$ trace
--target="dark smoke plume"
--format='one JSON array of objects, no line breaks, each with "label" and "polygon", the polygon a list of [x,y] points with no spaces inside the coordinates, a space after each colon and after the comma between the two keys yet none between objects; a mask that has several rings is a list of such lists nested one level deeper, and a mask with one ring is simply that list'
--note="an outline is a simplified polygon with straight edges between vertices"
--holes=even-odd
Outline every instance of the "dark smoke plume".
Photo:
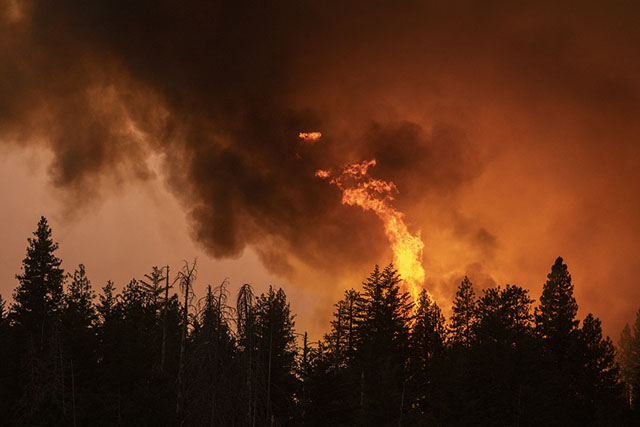
[{"label": "dark smoke plume", "polygon": [[[457,237],[478,246],[484,257],[491,257],[499,242],[493,232],[458,213],[456,193],[482,173],[486,159],[501,148],[489,145],[481,150],[474,142],[475,118],[467,112],[483,113],[476,103],[525,98],[533,110],[552,93],[564,103],[575,103],[585,109],[602,109],[605,116],[630,117],[638,112],[637,57],[628,68],[616,68],[615,58],[628,56],[640,43],[629,12],[615,3],[604,16],[596,3],[582,2],[580,10],[553,2],[536,2],[534,8],[507,2],[348,2],[304,1],[263,2],[177,1],[26,1],[3,0],[0,21],[0,139],[7,144],[43,144],[55,156],[50,168],[52,182],[84,201],[99,198],[102,191],[131,179],[153,179],[148,156],[153,153],[162,155],[164,177],[190,218],[195,238],[215,257],[237,256],[252,244],[271,270],[290,274],[292,257],[317,268],[334,269],[369,263],[382,253],[387,244],[377,219],[356,208],[341,206],[338,191],[313,176],[316,169],[340,167],[351,162],[377,158],[376,175],[395,182],[400,191],[396,205],[406,213],[410,227],[420,228],[422,211],[440,199],[446,213],[431,213],[452,223]],[[297,137],[300,131],[322,131],[322,141],[302,146]],[[614,53],[588,44],[612,45],[621,40]]]},{"label": "dark smoke plume", "polygon": [[[449,168],[450,163],[465,163],[464,142],[444,128],[429,132],[416,123],[396,120],[377,122],[367,118],[348,124],[349,132],[344,132],[329,111],[295,107],[299,89],[293,85],[296,56],[306,49],[303,40],[321,44],[320,29],[328,24],[321,5],[301,2],[239,6],[231,2],[131,2],[127,1],[59,2],[4,2],[1,43],[3,61],[0,67],[0,123],[3,141],[21,144],[43,143],[53,151],[54,159],[50,168],[53,184],[73,191],[78,201],[96,197],[109,180],[150,179],[151,173],[145,162],[150,152],[162,152],[169,186],[183,202],[193,225],[195,236],[214,257],[238,256],[247,245],[255,245],[271,268],[287,272],[287,257],[293,252],[306,263],[323,267],[345,256],[355,262],[369,259],[385,243],[381,231],[363,233],[344,230],[376,230],[376,219],[340,205],[340,194],[313,176],[317,167],[339,166],[361,156],[380,156],[380,173],[406,187],[415,173],[424,173],[423,187],[455,187],[472,176]],[[326,137],[314,147],[299,147],[298,131],[319,129]]]}]

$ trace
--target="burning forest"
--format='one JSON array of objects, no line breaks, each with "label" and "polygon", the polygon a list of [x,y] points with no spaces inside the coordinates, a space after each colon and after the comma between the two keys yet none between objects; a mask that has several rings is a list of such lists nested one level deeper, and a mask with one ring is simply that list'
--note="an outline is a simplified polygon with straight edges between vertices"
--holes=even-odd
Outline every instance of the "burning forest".
[{"label": "burning forest", "polygon": [[504,425],[635,425],[637,418],[639,324],[629,326],[640,305],[640,167],[640,71],[638,6],[629,2],[477,1],[337,2],[309,0],[262,3],[94,0],[0,0],[0,275],[0,397],[3,425]]}]

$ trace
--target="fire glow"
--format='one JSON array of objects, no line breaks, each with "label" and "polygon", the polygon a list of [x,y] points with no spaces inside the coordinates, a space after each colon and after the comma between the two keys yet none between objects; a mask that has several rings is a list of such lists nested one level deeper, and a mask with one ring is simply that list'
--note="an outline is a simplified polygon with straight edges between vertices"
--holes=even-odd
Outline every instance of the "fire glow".
[{"label": "fire glow", "polygon": [[369,168],[376,165],[376,159],[347,165],[338,175],[326,170],[316,170],[315,176],[322,179],[330,179],[330,183],[336,185],[342,192],[342,203],[352,206],[359,206],[366,211],[371,210],[383,221],[385,234],[391,245],[393,253],[393,261],[413,298],[416,302],[425,279],[425,273],[422,263],[422,258],[424,245],[419,234],[413,235],[409,232],[403,220],[403,214],[394,208],[391,203],[394,199],[392,193],[399,192],[393,182],[373,178],[367,175]]},{"label": "fire glow", "polygon": [[316,142],[322,137],[322,133],[320,132],[315,131],[313,132],[299,132],[298,136],[303,144],[312,144]]}]

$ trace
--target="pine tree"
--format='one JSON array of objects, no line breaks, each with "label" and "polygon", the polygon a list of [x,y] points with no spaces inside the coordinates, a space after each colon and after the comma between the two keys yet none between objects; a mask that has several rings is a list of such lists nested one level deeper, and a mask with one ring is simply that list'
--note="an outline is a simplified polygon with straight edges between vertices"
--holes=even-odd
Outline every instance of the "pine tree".
[{"label": "pine tree", "polygon": [[401,279],[396,269],[390,263],[382,272],[377,265],[363,285],[363,320],[359,330],[359,361],[361,368],[360,388],[361,388],[360,423],[366,425],[374,423],[391,424],[398,423],[403,415],[407,376],[406,367],[408,356],[410,329],[413,305],[408,294],[400,291]]},{"label": "pine tree", "polygon": [[518,286],[507,284],[503,290],[500,286],[483,290],[484,295],[479,300],[477,306],[478,321],[475,327],[475,333],[480,341],[486,341],[501,342],[510,345],[516,345],[522,336],[530,331],[533,318],[531,311],[532,300],[528,295],[528,291]]},{"label": "pine tree", "polygon": [[619,381],[619,368],[615,360],[615,349],[609,337],[603,338],[600,319],[595,318],[592,314],[588,314],[579,331],[581,367],[578,375],[576,387],[580,395],[581,405],[579,412],[584,424],[591,422],[597,425],[612,424],[620,424],[614,420],[622,414],[622,386]]},{"label": "pine tree", "polygon": [[162,270],[156,266],[153,266],[151,272],[144,275],[145,279],[140,280],[140,285],[148,300],[148,304],[158,310],[160,310],[160,307],[163,301],[163,295],[165,291],[164,282],[165,278]]},{"label": "pine tree", "polygon": [[267,425],[275,425],[285,424],[294,411],[295,405],[295,396],[298,389],[298,380],[295,375],[296,369],[296,357],[297,351],[294,327],[294,318],[290,311],[290,306],[282,289],[275,290],[270,286],[268,292],[258,297],[255,306],[255,319],[256,343],[258,367],[258,376],[263,386],[261,392],[262,407],[257,410],[262,410],[262,416],[258,415],[258,419],[264,420]]},{"label": "pine tree", "polygon": [[334,361],[333,365],[336,369],[340,366],[346,366],[354,357],[358,340],[358,329],[362,321],[363,317],[362,309],[364,300],[360,293],[352,288],[344,292],[344,298],[334,305],[336,310],[330,323],[331,327],[330,331],[325,337],[325,341],[327,349]]},{"label": "pine tree", "polygon": [[11,307],[11,320],[19,328],[23,330],[26,337],[31,340],[36,347],[42,348],[45,340],[52,331],[57,329],[57,324],[62,306],[63,292],[64,270],[60,267],[62,261],[56,257],[55,252],[58,248],[58,244],[53,242],[51,236],[52,232],[45,217],[41,217],[33,238],[28,239],[27,255],[22,263],[22,274],[16,276],[19,282],[19,286],[15,290],[13,297],[15,302]]},{"label": "pine tree", "polygon": [[569,272],[561,257],[558,257],[549,273],[540,298],[540,303],[535,312],[535,331],[541,343],[540,359],[543,365],[541,377],[545,390],[546,403],[544,407],[549,419],[553,418],[560,423],[569,424],[575,420],[581,404],[579,397],[577,379],[581,371],[578,321],[576,317],[578,306],[573,294],[574,289]]},{"label": "pine tree", "polygon": [[64,272],[61,266],[62,261],[54,255],[59,246],[51,238],[52,232],[45,218],[41,217],[33,238],[28,239],[27,253],[22,263],[22,274],[16,275],[19,283],[13,295],[15,301],[11,307],[10,319],[16,329],[17,345],[21,361],[22,389],[20,401],[16,407],[19,414],[20,423],[34,425],[63,424],[68,421],[64,389],[65,367],[61,356],[63,352],[60,334],[60,320],[63,303],[63,292]]},{"label": "pine tree", "polygon": [[312,373],[308,382],[312,385],[309,391],[311,406],[307,412],[308,416],[304,423],[309,423],[314,416],[317,425],[329,424],[336,425],[353,425],[355,421],[355,414],[359,407],[361,370],[358,365],[356,358],[360,350],[360,337],[359,332],[364,318],[363,309],[364,299],[361,294],[353,289],[346,290],[343,297],[335,306],[334,316],[330,323],[331,329],[320,344],[320,349],[313,353],[311,366]]},{"label": "pine tree", "polygon": [[67,292],[63,298],[64,302],[63,309],[63,319],[65,328],[70,329],[75,333],[83,333],[94,326],[97,319],[97,314],[93,302],[95,294],[91,287],[90,282],[86,275],[85,265],[80,264],[78,269],[74,273],[68,286]]},{"label": "pine tree", "polygon": [[97,313],[99,317],[98,319],[100,324],[104,326],[104,325],[112,320],[116,315],[115,311],[117,299],[114,293],[115,289],[115,286],[113,282],[109,280],[106,285],[102,289],[102,293],[99,297],[99,303],[96,308]]},{"label": "pine tree", "polygon": [[462,345],[467,347],[470,346],[474,338],[474,327],[477,320],[476,316],[477,304],[475,293],[471,282],[466,275],[458,288],[453,304],[452,315],[450,320],[449,333],[453,343]]},{"label": "pine tree", "polygon": [[571,276],[562,258],[558,257],[555,262],[544,286],[540,300],[540,304],[535,313],[536,329],[546,346],[557,358],[561,359],[566,357],[578,327],[579,321],[575,319],[577,314],[578,306],[573,295],[574,286],[571,281]]},{"label": "pine tree", "polygon": [[65,366],[67,399],[71,404],[71,417],[73,424],[86,424],[91,415],[89,398],[95,384],[92,375],[95,371],[96,365],[96,343],[95,324],[97,320],[97,316],[93,300],[95,296],[86,273],[84,265],[80,264],[71,277],[67,291],[63,297],[63,305],[61,317],[62,332],[61,332],[64,355],[61,359]]},{"label": "pine tree", "polygon": [[420,293],[418,300],[411,333],[411,344],[413,352],[416,356],[422,358],[422,362],[427,362],[427,360],[444,349],[444,341],[446,332],[444,316],[437,304],[423,288]]},{"label": "pine tree", "polygon": [[409,407],[414,408],[417,413],[414,417],[422,418],[430,411],[430,401],[433,397],[434,387],[434,378],[437,359],[444,350],[444,345],[446,334],[445,318],[437,304],[423,288],[419,296],[412,327],[409,352],[410,358],[409,362],[410,390],[408,397]]},{"label": "pine tree", "polygon": [[[517,425],[523,414],[535,415],[536,411],[531,409],[533,397],[529,386],[539,380],[531,374],[534,368],[532,348],[532,321],[531,306],[533,301],[529,296],[527,290],[515,285],[507,285],[503,288],[499,286],[483,290],[483,295],[479,298],[476,308],[477,319],[472,330],[475,337],[470,347],[463,347],[458,360],[463,362],[459,366],[464,375],[456,386],[460,390],[462,405],[460,413],[466,423],[471,419],[479,425]],[[456,424],[462,420],[455,419]]]}]

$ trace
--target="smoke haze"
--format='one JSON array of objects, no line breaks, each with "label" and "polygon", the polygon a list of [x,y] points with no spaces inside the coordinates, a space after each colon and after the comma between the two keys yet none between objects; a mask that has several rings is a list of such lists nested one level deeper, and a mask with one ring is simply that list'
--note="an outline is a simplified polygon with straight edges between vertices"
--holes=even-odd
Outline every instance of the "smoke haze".
[{"label": "smoke haze", "polygon": [[[412,232],[422,231],[427,287],[446,306],[464,273],[479,287],[515,282],[538,294],[555,257],[562,254],[574,277],[581,315],[593,310],[614,335],[639,306],[640,248],[640,149],[638,145],[640,101],[640,12],[629,2],[531,2],[362,2],[293,1],[239,6],[232,2],[118,1],[1,1],[0,25],[0,143],[12,146],[46,148],[52,155],[47,167],[51,184],[62,191],[65,216],[71,221],[115,192],[126,192],[132,182],[162,181],[181,204],[195,240],[212,258],[239,257],[250,247],[270,272],[326,298],[335,298],[347,286],[355,286],[374,264],[392,259],[381,224],[373,214],[340,203],[340,193],[313,173],[373,158],[377,159],[374,177],[394,182],[399,191],[394,202]],[[312,144],[300,144],[299,132],[322,131],[322,139]]]}]

